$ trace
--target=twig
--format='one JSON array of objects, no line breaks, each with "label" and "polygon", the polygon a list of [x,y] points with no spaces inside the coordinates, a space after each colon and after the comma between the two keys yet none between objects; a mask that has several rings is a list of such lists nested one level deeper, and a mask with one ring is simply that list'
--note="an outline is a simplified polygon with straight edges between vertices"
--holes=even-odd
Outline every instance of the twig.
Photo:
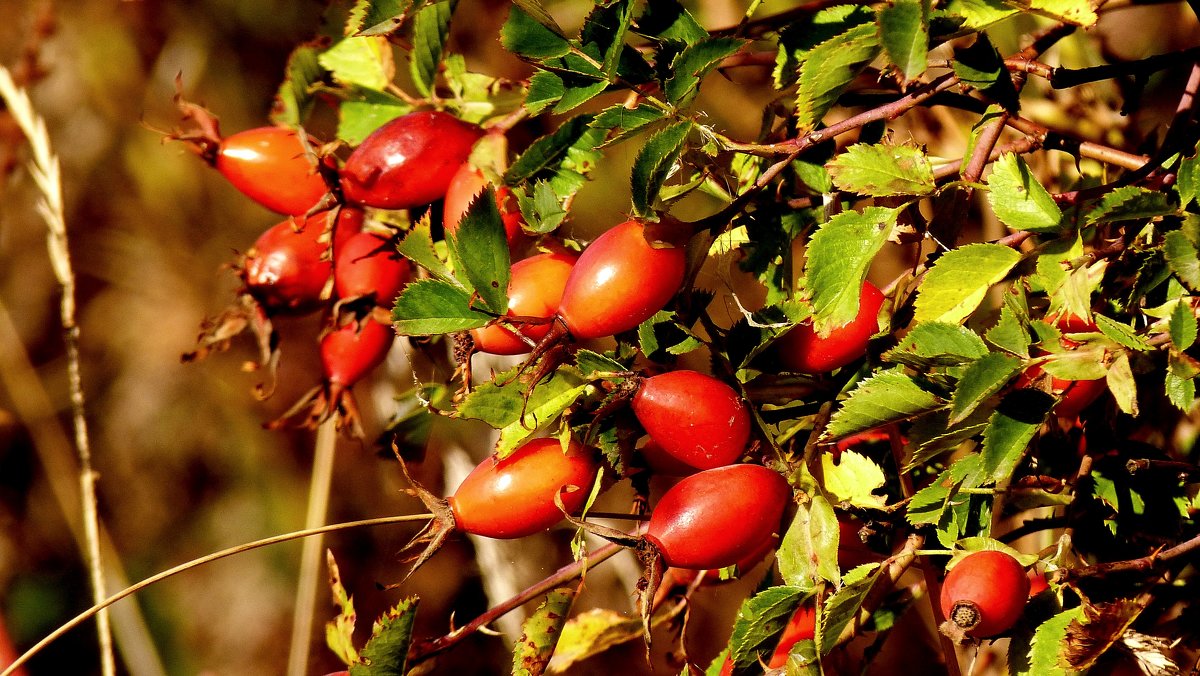
[{"label": "twig", "polygon": [[[304,676],[307,671],[319,579],[324,549],[322,536],[306,538],[303,544],[293,615],[293,620],[287,672],[288,676]],[[332,416],[320,424],[317,430],[305,525],[306,529],[318,528],[324,524],[327,512],[338,431],[336,417]]]},{"label": "twig", "polygon": [[467,624],[442,637],[415,643],[409,653],[409,667],[447,650],[493,621],[558,586],[583,575],[589,567],[607,560],[625,548],[610,542],[583,557],[561,568],[553,574],[480,615]]},{"label": "twig", "polygon": [[867,623],[886,597],[894,588],[897,582],[916,560],[916,553],[924,543],[925,537],[914,532],[907,539],[903,547],[881,565],[885,568],[866,596],[855,619],[847,625],[837,639],[835,645],[842,645],[854,639],[863,625]]},{"label": "twig", "polygon": [[1005,64],[1009,69],[1033,74],[1048,80],[1053,89],[1063,89],[1128,75],[1145,76],[1186,62],[1200,60],[1200,48],[1191,48],[1170,53],[1155,55],[1138,60],[1076,69],[1053,67],[1035,61],[1019,59],[1006,59]]},{"label": "twig", "polygon": [[1200,466],[1191,463],[1178,461],[1158,460],[1146,459],[1143,458],[1139,459],[1131,459],[1126,462],[1126,470],[1131,474],[1150,469],[1169,471],[1185,476],[1200,474]]},{"label": "twig", "polygon": [[1200,534],[1190,539],[1168,549],[1135,559],[1124,561],[1102,563],[1075,569],[1060,569],[1057,573],[1060,579],[1071,580],[1093,577],[1101,577],[1118,573],[1139,572],[1155,572],[1161,569],[1166,564],[1200,549]]},{"label": "twig", "polygon": [[217,560],[263,547],[327,533],[358,528],[422,521],[432,518],[432,514],[416,514],[384,517],[341,523],[282,534],[235,546],[191,560],[143,580],[103,600],[62,625],[33,646],[0,672],[0,676],[12,676],[13,672],[51,643],[111,605],[167,578]]},{"label": "twig", "polygon": [[[41,194],[37,209],[47,224],[47,247],[52,269],[62,289],[60,305],[60,321],[64,334],[67,354],[69,386],[76,445],[80,466],[79,478],[84,514],[83,522],[87,549],[87,561],[94,601],[100,602],[106,594],[103,567],[100,551],[96,492],[95,488],[96,474],[93,468],[82,384],[79,348],[79,328],[76,322],[75,281],[70,259],[63,204],[60,163],[51,148],[45,121],[36,114],[26,93],[16,85],[7,69],[0,66],[0,95],[4,98],[9,111],[28,139],[33,157],[29,170]],[[101,671],[105,676],[115,676],[116,669],[109,615],[105,611],[97,616],[97,628],[100,647]]]}]

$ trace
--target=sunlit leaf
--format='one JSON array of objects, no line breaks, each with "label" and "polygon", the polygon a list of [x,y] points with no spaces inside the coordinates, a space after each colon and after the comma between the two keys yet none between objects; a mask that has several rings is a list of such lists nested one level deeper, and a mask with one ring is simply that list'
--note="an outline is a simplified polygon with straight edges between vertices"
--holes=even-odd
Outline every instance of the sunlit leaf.
[{"label": "sunlit leaf", "polygon": [[921,150],[912,146],[881,144],[870,145],[859,143],[849,147],[826,166],[836,186],[843,191],[878,197],[904,195],[925,195],[933,192],[935,186],[931,163],[927,155]]},{"label": "sunlit leaf", "polygon": [[832,505],[821,494],[815,494],[809,502],[798,505],[791,523],[784,532],[776,557],[781,577],[786,584],[797,589],[813,590],[821,579],[837,584],[841,577],[837,562],[839,527]]},{"label": "sunlit leaf", "polygon": [[991,286],[1003,279],[1021,258],[1020,253],[1002,244],[969,244],[947,252],[936,261],[919,288],[914,316],[916,322],[934,321],[960,323],[966,320],[979,306]]},{"label": "sunlit leaf", "polygon": [[875,462],[863,455],[852,450],[847,450],[835,455],[829,452],[821,456],[822,472],[822,486],[831,498],[839,504],[846,504],[865,509],[879,509],[886,505],[886,496],[874,493],[885,486],[886,480],[883,470]]},{"label": "sunlit leaf", "polygon": [[898,369],[877,373],[859,383],[833,415],[824,435],[827,439],[837,438],[892,422],[907,419],[945,405],[943,400],[922,388],[918,383]]},{"label": "sunlit leaf", "polygon": [[415,596],[401,601],[378,618],[372,627],[372,635],[359,654],[361,662],[350,666],[350,676],[402,676],[406,673],[407,657],[417,610],[418,600]]},{"label": "sunlit leaf", "polygon": [[524,622],[521,637],[514,646],[512,675],[517,676],[539,676],[544,673],[554,651],[567,620],[570,608],[575,597],[575,591],[571,588],[559,588],[549,592],[546,598]]},{"label": "sunlit leaf", "polygon": [[452,0],[443,0],[425,6],[418,11],[414,18],[412,34],[412,47],[409,63],[414,86],[425,96],[430,95],[449,33],[454,4]]},{"label": "sunlit leaf", "polygon": [[1169,202],[1167,193],[1157,190],[1151,190],[1137,186],[1123,186],[1106,193],[1096,206],[1086,213],[1086,221],[1090,226],[1099,223],[1146,219],[1172,213],[1176,210]]},{"label": "sunlit leaf", "polygon": [[832,329],[850,322],[857,314],[863,286],[867,271],[876,254],[888,240],[900,210],[877,207],[866,207],[862,212],[848,211],[834,216],[812,236],[806,254],[805,277],[814,310],[814,327],[820,335],[827,335]]},{"label": "sunlit leaf", "polygon": [[651,136],[639,152],[635,160],[631,175],[631,182],[633,201],[633,210],[635,214],[644,217],[652,216],[653,207],[663,183],[667,178],[672,167],[683,151],[688,136],[693,126],[690,121],[682,121],[670,125]]},{"label": "sunlit leaf", "polygon": [[347,85],[355,85],[382,92],[393,79],[394,67],[390,45],[384,37],[348,37],[339,41],[318,57],[319,64],[330,72],[337,82]]},{"label": "sunlit leaf", "polygon": [[1200,252],[1182,231],[1172,231],[1165,234],[1164,251],[1170,268],[1184,285],[1194,292],[1200,292]]},{"label": "sunlit leaf", "polygon": [[813,48],[800,68],[796,101],[796,122],[801,132],[814,129],[845,88],[854,78],[880,51],[880,47],[877,26],[872,23],[857,26]]},{"label": "sunlit leaf", "polygon": [[842,580],[842,586],[830,597],[826,600],[818,616],[816,631],[816,638],[821,654],[827,654],[833,650],[842,631],[854,621],[863,602],[882,571],[880,565],[871,563],[859,566],[846,573]]},{"label": "sunlit leaf", "polygon": [[735,620],[730,641],[730,659],[738,669],[757,663],[760,654],[769,654],[774,647],[772,642],[779,634],[807,592],[797,587],[783,586],[766,589],[746,600],[742,605]]},{"label": "sunlit leaf", "polygon": [[403,335],[429,335],[449,333],[485,326],[493,318],[489,314],[472,309],[470,293],[462,287],[437,279],[424,279],[408,284],[397,299],[391,315],[397,332]]},{"label": "sunlit leaf", "polygon": [[1027,164],[1016,153],[1004,153],[992,166],[992,171],[987,180],[989,188],[987,196],[989,203],[1001,222],[1013,229],[1040,232],[1055,232],[1061,228],[1062,212],[1049,193],[1032,174]]},{"label": "sunlit leaf", "polygon": [[930,7],[928,0],[895,0],[892,4],[879,10],[877,19],[884,51],[888,59],[897,69],[906,81],[914,81],[925,72],[928,58],[929,40],[928,26]]},{"label": "sunlit leaf", "polygon": [[954,424],[963,420],[988,398],[999,392],[1012,377],[1021,370],[1023,363],[1021,359],[1000,353],[990,353],[967,367],[963,372],[953,395],[949,423]]}]

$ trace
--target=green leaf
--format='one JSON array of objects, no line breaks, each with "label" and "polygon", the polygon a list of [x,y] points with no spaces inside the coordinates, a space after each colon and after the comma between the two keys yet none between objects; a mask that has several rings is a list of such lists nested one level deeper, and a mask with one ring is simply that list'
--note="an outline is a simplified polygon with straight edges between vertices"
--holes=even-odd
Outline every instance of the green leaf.
[{"label": "green leaf", "polygon": [[744,601],[735,620],[730,641],[730,659],[738,669],[748,667],[756,663],[761,655],[769,655],[774,648],[773,643],[808,591],[796,587],[781,586],[767,589]]},{"label": "green leaf", "polygon": [[397,298],[392,317],[397,332],[401,335],[431,335],[449,333],[482,327],[492,320],[491,315],[470,308],[471,294],[460,286],[436,279],[426,279],[409,283]]},{"label": "green leaf", "polygon": [[936,411],[917,419],[908,430],[907,456],[903,470],[908,471],[946,452],[957,449],[964,442],[982,433],[992,413],[992,409],[985,405],[979,407],[965,419],[954,425],[949,425],[949,410]]},{"label": "green leaf", "polygon": [[424,0],[358,0],[347,23],[348,34],[358,36],[385,36],[400,29],[408,15],[416,8],[423,4]]},{"label": "green leaf", "polygon": [[1019,106],[1017,93],[1000,53],[993,45],[985,33],[978,33],[973,44],[967,48],[955,48],[953,65],[955,73],[961,82],[979,90],[1009,111],[1016,111]]},{"label": "green leaf", "polygon": [[737,52],[746,42],[740,39],[725,37],[711,37],[689,44],[671,63],[671,76],[665,81],[664,92],[669,103],[680,108],[690,105],[699,91],[701,82],[705,76],[723,60]]},{"label": "green leaf", "polygon": [[881,8],[878,13],[877,20],[884,51],[891,64],[895,66],[906,81],[916,80],[925,72],[928,58],[929,40],[928,26],[930,7],[928,0],[895,0],[892,5]]},{"label": "green leaf", "polygon": [[359,661],[358,651],[353,644],[353,633],[357,619],[352,597],[348,594],[341,580],[339,570],[331,550],[326,550],[326,559],[329,570],[329,580],[334,602],[339,610],[338,616],[326,623],[326,644],[335,655],[346,664],[353,664]]},{"label": "green leaf", "polygon": [[543,172],[553,173],[568,156],[569,151],[577,144],[588,138],[594,139],[595,131],[588,126],[594,119],[592,115],[585,114],[576,116],[566,121],[555,131],[534,141],[510,166],[504,177],[506,183],[513,185],[529,179]]},{"label": "green leaf", "polygon": [[965,369],[953,394],[949,424],[955,424],[963,420],[976,410],[980,404],[1001,390],[1010,379],[1023,368],[1023,363],[1021,359],[1000,353],[990,353],[972,364]]},{"label": "green leaf", "polygon": [[1104,378],[1107,372],[1106,366],[1102,363],[1103,353],[1100,349],[1081,349],[1055,353],[1048,359],[1042,362],[1041,366],[1046,372],[1059,379],[1076,381],[1083,380],[1095,380]]},{"label": "green leaf", "polygon": [[844,191],[877,197],[904,195],[928,195],[936,189],[930,159],[921,149],[909,146],[884,144],[870,145],[860,143],[849,147],[826,166],[836,186]]},{"label": "green leaf", "polygon": [[424,268],[437,278],[447,282],[454,282],[454,277],[452,272],[438,256],[432,239],[428,214],[408,232],[398,245],[397,249],[399,253],[418,265]]},{"label": "green leaf", "polygon": [[880,51],[878,28],[873,23],[856,26],[835,37],[816,46],[810,51],[800,68],[796,101],[796,112],[798,132],[806,132],[814,129],[843,91],[857,75]]},{"label": "green leaf", "polygon": [[907,419],[943,406],[944,401],[923,389],[900,369],[895,369],[876,373],[871,377],[861,381],[833,415],[824,435],[824,439],[833,439],[876,427],[886,423]]},{"label": "green leaf", "polygon": [[999,348],[1019,356],[1028,357],[1028,349],[1031,343],[1029,333],[1021,322],[1012,308],[1006,303],[1001,309],[1000,318],[985,334],[986,340]]},{"label": "green leaf", "polygon": [[918,325],[910,331],[898,345],[882,355],[885,361],[918,367],[941,366],[955,366],[972,362],[989,353],[982,339],[973,331],[963,326],[941,322],[927,322]]},{"label": "green leaf", "polygon": [[963,483],[972,475],[978,472],[980,456],[974,453],[956,459],[949,469],[943,471],[935,480],[916,492],[909,503],[906,515],[907,520],[914,526],[925,525],[938,525],[943,522],[951,506],[950,501],[958,492]]},{"label": "green leaf", "polygon": [[633,0],[611,0],[605,3],[598,3],[587,16],[581,29],[579,39],[582,50],[596,58],[602,65],[601,71],[608,82],[614,81],[625,45],[624,41],[632,20]]},{"label": "green leaf", "polygon": [[1189,412],[1195,404],[1196,394],[1195,379],[1181,377],[1169,371],[1165,375],[1164,388],[1170,402],[1182,412]]},{"label": "green leaf", "polygon": [[553,112],[557,114],[561,114],[571,111],[596,97],[607,89],[608,83],[604,81],[597,81],[568,74],[563,79],[564,91]]},{"label": "green leaf", "polygon": [[648,125],[664,118],[666,113],[660,109],[644,104],[631,109],[620,104],[616,104],[598,113],[591,123],[592,128],[606,132],[608,136],[601,147],[608,146],[630,137]]},{"label": "green leaf", "polygon": [[1186,209],[1200,194],[1200,152],[1190,157],[1181,160],[1177,173],[1175,186],[1180,198],[1180,207]]},{"label": "green leaf", "polygon": [[994,482],[1006,481],[1016,467],[1033,437],[1047,417],[1054,402],[1050,396],[1042,392],[1029,389],[1019,389],[1006,395],[990,419],[984,434],[980,470],[982,477]]},{"label": "green leaf", "polygon": [[549,592],[544,602],[525,620],[521,637],[514,646],[512,676],[539,676],[544,673],[562,632],[575,596],[575,591],[571,588],[559,588]]},{"label": "green leaf", "polygon": [[540,234],[552,232],[562,223],[567,214],[561,202],[548,181],[540,180],[533,184],[533,196],[528,196],[525,190],[517,188],[512,191],[516,197],[527,230]]},{"label": "green leaf", "polygon": [[337,83],[345,85],[357,85],[371,90],[382,91],[391,82],[394,69],[391,47],[385,37],[347,37],[336,43],[318,57],[320,65],[330,72]]},{"label": "green leaf", "polygon": [[504,226],[492,189],[489,185],[474,199],[459,225],[456,234],[449,239],[457,260],[462,264],[456,271],[461,281],[478,295],[485,309],[495,316],[503,316],[508,310],[507,291],[511,264]]},{"label": "green leaf", "polygon": [[862,212],[848,211],[836,215],[820,227],[812,237],[806,252],[805,279],[814,310],[813,323],[818,335],[827,336],[830,331],[851,321],[857,315],[864,281],[872,260],[891,234],[900,210],[877,207],[866,207]]},{"label": "green leaf", "polygon": [[963,28],[970,30],[978,30],[1015,15],[1017,11],[1000,0],[951,0],[946,6],[946,11],[953,15],[964,18]]},{"label": "green leaf", "polygon": [[504,49],[523,58],[537,61],[564,56],[570,52],[571,45],[561,29],[554,20],[536,1],[524,0],[514,3],[510,9],[508,18],[500,32],[500,41]]},{"label": "green leaf", "polygon": [[708,38],[709,34],[677,0],[656,0],[647,4],[645,13],[638,18],[635,30],[639,34],[662,41],[669,41],[689,44]]},{"label": "green leaf", "polygon": [[1197,322],[1195,314],[1191,309],[1187,298],[1181,298],[1172,312],[1168,324],[1169,335],[1176,350],[1181,352],[1189,348],[1195,341],[1197,337]]},{"label": "green leaf", "polygon": [[1200,292],[1200,253],[1183,231],[1172,231],[1165,234],[1164,251],[1169,267],[1180,281],[1193,292]]},{"label": "green leaf", "polygon": [[1096,314],[1094,319],[1101,333],[1111,340],[1127,348],[1138,351],[1150,351],[1154,349],[1147,339],[1136,332],[1133,328],[1102,315]]},{"label": "green leaf", "polygon": [[[643,625],[640,618],[605,608],[596,608],[576,614],[568,621],[563,628],[549,666],[549,674],[575,673],[570,669],[580,662],[612,647],[638,639],[643,636]],[[677,617],[670,606],[658,610],[651,618],[651,628],[657,627]]]},{"label": "green leaf", "polygon": [[787,24],[779,31],[779,46],[773,76],[777,89],[784,89],[796,81],[799,69],[809,58],[813,49],[855,27],[875,23],[875,13],[866,7],[853,5],[841,5],[826,8]]},{"label": "green leaf", "polygon": [[1067,676],[1074,673],[1066,668],[1062,659],[1062,650],[1067,644],[1067,627],[1075,622],[1083,619],[1083,607],[1077,607],[1058,614],[1040,624],[1034,635],[1029,656],[1029,670],[1027,674],[1041,676]]},{"label": "green leaf", "polygon": [[786,584],[796,589],[813,590],[821,579],[837,584],[841,577],[837,562],[838,542],[840,534],[837,518],[832,506],[826,498],[818,493],[813,495],[811,501],[799,505],[790,525],[784,533],[776,558],[781,577]]},{"label": "green leaf", "polygon": [[283,81],[277,91],[270,118],[275,123],[293,127],[300,126],[312,109],[314,100],[312,88],[323,80],[325,71],[320,65],[318,57],[320,49],[312,44],[303,44],[292,51],[288,58]]},{"label": "green leaf", "polygon": [[527,113],[531,116],[536,116],[559,101],[565,93],[565,86],[561,77],[551,71],[539,70],[532,75],[529,82],[529,88],[524,104]]},{"label": "green leaf", "polygon": [[371,133],[387,122],[412,111],[411,105],[389,94],[361,88],[351,90],[350,97],[339,104],[337,137],[352,146],[358,145]]},{"label": "green leaf", "polygon": [[952,323],[962,323],[977,309],[991,286],[1002,280],[1019,261],[1021,253],[1003,245],[982,243],[966,245],[947,252],[937,260],[927,274],[918,291],[914,316],[914,322],[937,321]]},{"label": "green leaf", "polygon": [[[495,375],[492,380],[475,387],[463,400],[458,407],[459,417],[481,421],[496,429],[501,429],[520,421],[523,411],[527,414],[555,401],[564,394],[575,391],[587,383],[578,371],[569,367],[561,367],[549,377],[539,382],[530,390],[527,384],[519,381],[517,367]],[[529,398],[526,402],[526,390]]]},{"label": "green leaf", "polygon": [[536,403],[531,400],[526,406],[521,417],[501,428],[495,451],[498,458],[502,459],[509,456],[530,438],[547,429],[558,420],[562,413],[587,392],[590,386],[583,384],[546,397]]},{"label": "green leaf", "polygon": [[596,378],[599,374],[628,372],[627,367],[621,363],[604,355],[585,349],[575,351],[576,366],[586,379]]},{"label": "green leaf", "polygon": [[886,480],[883,470],[872,460],[854,450],[846,450],[839,454],[828,453],[822,455],[822,486],[829,496],[839,505],[847,504],[864,509],[881,509],[886,506],[887,498],[874,492],[885,486]]},{"label": "green leaf", "polygon": [[451,19],[457,0],[444,0],[429,4],[419,10],[414,18],[412,33],[412,48],[409,61],[410,71],[414,85],[423,96],[430,96],[449,33]]},{"label": "green leaf", "polygon": [[1093,26],[1097,23],[1098,17],[1089,0],[1030,0],[1027,5],[1023,0],[1006,0],[1009,4],[1023,8],[1027,7],[1038,13],[1054,19],[1086,28]]},{"label": "green leaf", "polygon": [[682,153],[692,126],[691,121],[680,121],[672,124],[651,136],[635,158],[631,176],[631,182],[634,214],[644,218],[653,217],[653,207],[659,192],[671,169]]},{"label": "green leaf", "polygon": [[1114,222],[1147,219],[1172,213],[1176,210],[1169,202],[1167,193],[1157,190],[1151,190],[1137,186],[1123,186],[1105,194],[1098,204],[1087,213],[1086,221],[1090,225],[1107,222]]},{"label": "green leaf", "polygon": [[822,655],[828,654],[836,646],[838,637],[847,626],[854,621],[863,602],[883,570],[878,564],[871,563],[856,567],[843,576],[842,587],[827,599],[819,614],[816,630],[816,640]]},{"label": "green leaf", "polygon": [[1127,352],[1119,351],[1115,356],[1107,370],[1105,378],[1109,390],[1112,394],[1120,409],[1125,413],[1135,417],[1138,415],[1138,408],[1136,384]]},{"label": "green leaf", "polygon": [[401,601],[395,606],[384,613],[373,625],[371,637],[360,652],[361,663],[349,666],[350,676],[403,676],[406,672],[408,650],[410,645],[418,601],[417,597],[410,597]]},{"label": "green leaf", "polygon": [[992,171],[987,180],[989,191],[987,195],[988,201],[999,220],[1012,229],[1039,232],[1058,232],[1061,228],[1062,212],[1049,193],[1032,174],[1027,164],[1016,153],[1004,153],[993,165]]}]

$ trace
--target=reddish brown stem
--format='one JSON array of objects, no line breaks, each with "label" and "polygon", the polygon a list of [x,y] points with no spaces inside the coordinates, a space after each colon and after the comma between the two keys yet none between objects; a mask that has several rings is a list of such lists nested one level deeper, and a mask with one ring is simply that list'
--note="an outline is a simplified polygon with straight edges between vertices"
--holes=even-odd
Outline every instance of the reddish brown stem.
[{"label": "reddish brown stem", "polygon": [[1200,548],[1200,534],[1175,546],[1146,556],[1131,560],[1103,563],[1076,569],[1061,569],[1056,573],[1060,580],[1073,580],[1102,577],[1118,573],[1140,572],[1145,573],[1158,572],[1172,561],[1188,555]]}]

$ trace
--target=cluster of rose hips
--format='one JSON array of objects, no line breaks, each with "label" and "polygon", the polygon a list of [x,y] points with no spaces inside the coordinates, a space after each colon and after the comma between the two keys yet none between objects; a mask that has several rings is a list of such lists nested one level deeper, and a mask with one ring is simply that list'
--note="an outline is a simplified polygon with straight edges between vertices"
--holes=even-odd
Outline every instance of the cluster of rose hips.
[{"label": "cluster of rose hips", "polygon": [[[344,425],[354,427],[356,415],[349,388],[384,360],[395,336],[386,313],[411,277],[410,265],[396,253],[396,232],[364,228],[365,210],[417,210],[442,200],[445,231],[452,238],[470,204],[492,181],[468,159],[485,130],[440,112],[416,112],[394,119],[371,134],[339,165],[331,154],[319,155],[297,131],[274,127],[254,129],[220,139],[214,120],[193,109],[202,133],[183,137],[243,193],[289,218],[267,230],[244,256],[238,268],[243,285],[240,305],[206,330],[201,351],[225,344],[239,329],[250,325],[261,334],[265,361],[274,361],[270,317],[324,310],[328,318],[320,343],[323,383],[279,420],[312,425],[338,412]],[[722,379],[690,369],[634,377],[627,401],[646,438],[639,448],[641,464],[660,475],[681,477],[656,503],[636,544],[648,561],[667,566],[666,579],[676,584],[703,571],[753,566],[774,548],[793,490],[781,472],[754,462],[751,413],[742,395]],[[510,268],[508,315],[470,333],[471,349],[498,355],[541,354],[547,344],[607,337],[633,330],[667,305],[682,287],[688,265],[682,243],[665,230],[632,219],[607,230],[577,255],[557,246],[518,260]],[[495,538],[520,538],[546,529],[586,506],[600,468],[599,453],[575,439],[536,438],[506,456],[484,459],[445,501],[418,489],[436,515],[425,559],[452,530]],[[988,638],[1008,630],[1021,615],[1029,584],[1022,566],[1007,553],[988,551],[966,556],[947,576],[941,598],[951,633]],[[885,294],[868,282],[863,285],[857,317],[824,336],[809,323],[801,323],[775,341],[775,355],[788,371],[824,374],[860,360],[877,325]],[[807,603],[794,615],[768,664],[781,667],[795,641],[813,637],[815,611]],[[521,218],[505,186],[493,190],[511,249],[524,237]],[[1068,406],[1072,393],[1063,391],[1060,407]]]}]

